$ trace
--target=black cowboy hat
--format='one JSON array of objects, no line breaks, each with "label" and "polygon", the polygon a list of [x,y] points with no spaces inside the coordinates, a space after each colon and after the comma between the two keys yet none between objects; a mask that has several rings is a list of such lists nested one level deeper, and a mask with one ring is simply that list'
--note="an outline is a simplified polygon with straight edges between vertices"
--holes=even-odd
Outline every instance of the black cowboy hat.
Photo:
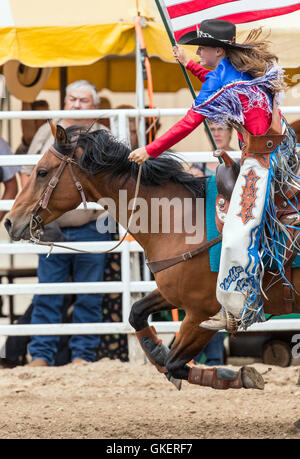
[{"label": "black cowboy hat", "polygon": [[228,21],[212,19],[208,19],[201,22],[200,26],[197,26],[197,30],[189,32],[181,36],[177,43],[184,45],[191,45],[204,46],[228,48],[245,49],[249,49],[254,47],[248,44],[240,44],[236,43],[236,25]]}]

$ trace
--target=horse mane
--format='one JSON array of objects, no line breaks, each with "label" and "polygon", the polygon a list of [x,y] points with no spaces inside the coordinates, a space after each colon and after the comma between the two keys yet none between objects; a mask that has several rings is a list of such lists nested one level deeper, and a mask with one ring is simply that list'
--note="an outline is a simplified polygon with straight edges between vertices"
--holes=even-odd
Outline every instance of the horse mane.
[{"label": "horse mane", "polygon": [[[74,143],[83,150],[79,162],[79,166],[81,170],[91,175],[95,175],[101,172],[107,173],[110,179],[117,178],[124,178],[123,185],[131,178],[136,180],[138,173],[138,164],[128,161],[128,157],[131,151],[125,144],[117,140],[108,130],[102,129],[91,132],[87,132],[80,128],[73,126],[66,129],[67,136],[74,148]],[[199,177],[195,177],[191,174],[185,171],[182,163],[177,160],[174,154],[168,152],[161,155],[155,159],[149,159],[143,164],[141,178],[141,184],[147,186],[161,186],[169,181],[184,186],[195,197],[205,197],[205,178]],[[70,150],[70,146],[66,145],[65,146],[59,145],[60,150],[64,149],[65,154],[69,154]]]}]

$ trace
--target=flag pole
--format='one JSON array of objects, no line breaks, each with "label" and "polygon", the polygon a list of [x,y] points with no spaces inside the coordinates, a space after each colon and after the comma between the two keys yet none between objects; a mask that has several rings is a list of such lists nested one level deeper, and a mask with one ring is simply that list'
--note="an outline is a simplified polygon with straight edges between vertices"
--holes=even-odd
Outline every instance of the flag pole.
[{"label": "flag pole", "polygon": [[[155,0],[155,2],[167,33],[172,46],[176,46],[177,44],[173,35],[171,31],[168,23],[166,19],[162,8],[159,0]],[[193,87],[185,67],[180,63],[180,66],[191,93],[194,100],[196,99],[196,95]],[[204,120],[204,126],[214,150],[217,150],[217,146],[211,132],[206,120]],[[219,162],[221,163],[222,161],[220,157],[218,157]]]}]

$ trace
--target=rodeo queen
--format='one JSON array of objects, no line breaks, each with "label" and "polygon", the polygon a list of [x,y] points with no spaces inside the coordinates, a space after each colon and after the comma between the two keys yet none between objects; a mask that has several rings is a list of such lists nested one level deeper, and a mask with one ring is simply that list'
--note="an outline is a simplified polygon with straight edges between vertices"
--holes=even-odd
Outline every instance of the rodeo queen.
[{"label": "rodeo queen", "polygon": [[229,318],[235,318],[235,322],[245,329],[254,322],[264,321],[262,281],[264,268],[262,260],[267,255],[277,262],[277,268],[284,279],[284,257],[280,256],[279,232],[288,233],[283,224],[277,219],[274,202],[275,184],[288,190],[290,184],[299,189],[295,172],[298,168],[295,135],[281,115],[277,107],[285,87],[283,71],[279,65],[277,57],[269,51],[269,43],[261,37],[262,29],[253,29],[242,44],[236,43],[236,28],[234,24],[221,20],[204,20],[196,31],[188,32],[179,39],[180,44],[198,46],[197,52],[201,65],[215,69],[210,71],[193,61],[188,60],[182,48],[173,47],[174,57],[203,82],[201,91],[184,118],[177,123],[164,134],[145,147],[134,150],[128,158],[140,165],[151,157],[155,158],[188,135],[206,119],[219,124],[229,123],[237,129],[242,151],[242,157],[240,171],[233,190],[223,230],[222,248],[216,294],[221,310],[212,318],[200,324],[205,328],[217,329],[226,328]]}]

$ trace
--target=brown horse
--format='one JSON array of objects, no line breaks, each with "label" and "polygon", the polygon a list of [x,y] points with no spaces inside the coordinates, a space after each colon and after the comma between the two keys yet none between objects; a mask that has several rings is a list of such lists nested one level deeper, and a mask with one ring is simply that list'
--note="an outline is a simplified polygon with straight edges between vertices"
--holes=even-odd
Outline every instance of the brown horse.
[{"label": "brown horse", "polygon": [[[232,388],[263,388],[263,378],[254,368],[244,367],[238,372],[225,369],[190,367],[187,363],[204,348],[215,332],[198,326],[201,322],[216,314],[220,308],[215,297],[217,274],[210,271],[208,250],[154,274],[158,288],[133,305],[129,319],[144,351],[152,363],[173,382],[184,379],[192,383],[221,389]],[[17,198],[11,211],[6,218],[5,225],[11,237],[16,240],[30,238],[30,227],[34,223],[35,232],[67,211],[74,209],[85,199],[80,186],[81,182],[87,202],[97,202],[102,198],[107,203],[113,200],[117,217],[125,228],[129,219],[124,213],[124,207],[129,208],[135,192],[138,166],[128,161],[130,150],[104,130],[80,134],[75,127],[65,130],[59,126],[52,126],[55,139],[54,147],[47,151],[34,169],[29,181]],[[170,155],[165,154],[154,160],[150,160],[143,164],[138,202],[148,204],[136,209],[139,219],[153,223],[154,218],[151,211],[151,201],[166,198],[168,202],[191,203],[190,216],[195,225],[199,197],[205,200],[205,179],[194,177],[186,172],[180,163]],[[162,260],[178,256],[195,249],[194,241],[190,241],[191,232],[186,230],[178,231],[178,216],[171,206],[168,231],[164,231],[162,210],[156,218],[156,231],[146,231],[144,227],[132,234],[144,249],[148,260]],[[164,310],[169,310],[182,307],[186,314],[171,350],[162,345],[155,332],[148,324],[148,315]],[[268,293],[269,300],[265,302],[265,312],[279,315],[283,296],[281,286],[277,283]],[[294,282],[296,289],[300,289],[299,269],[294,269]],[[204,232],[202,244],[207,240]],[[120,189],[123,194],[120,203]],[[266,274],[266,283],[270,280]]]}]

